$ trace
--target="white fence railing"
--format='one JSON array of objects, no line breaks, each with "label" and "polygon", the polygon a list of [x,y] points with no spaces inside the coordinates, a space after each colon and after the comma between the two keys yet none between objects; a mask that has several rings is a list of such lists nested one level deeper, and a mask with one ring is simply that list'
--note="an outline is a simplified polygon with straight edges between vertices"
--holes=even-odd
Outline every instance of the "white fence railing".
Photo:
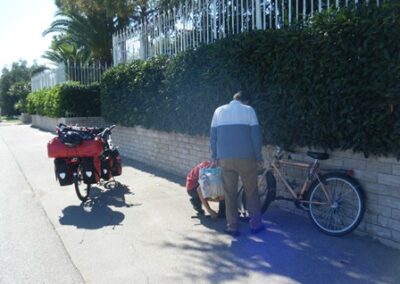
[{"label": "white fence railing", "polygon": [[195,48],[201,44],[207,44],[223,38],[230,34],[235,34],[253,30],[261,30],[282,28],[291,25],[296,22],[304,22],[311,16],[329,7],[345,7],[352,5],[375,3],[379,6],[379,0],[301,0],[188,0],[177,8],[162,12],[149,15],[146,20],[129,27],[113,35],[113,57],[114,65],[136,59],[146,59],[158,55],[174,56],[179,52]]},{"label": "white fence railing", "polygon": [[62,63],[55,69],[46,70],[40,73],[34,75],[31,80],[32,87],[32,91],[42,90],[41,89],[54,87],[55,85],[67,82],[68,81],[77,81],[85,85],[89,85],[95,82],[99,82],[104,71],[108,68],[107,64],[102,64],[98,63],[88,64],[71,63],[67,62],[66,64]]},{"label": "white fence railing", "polygon": [[65,64],[61,64],[55,69],[45,70],[40,73],[36,74],[32,76],[31,81],[32,91],[34,92],[45,88],[49,88],[54,86],[57,84],[66,82],[65,68]]}]

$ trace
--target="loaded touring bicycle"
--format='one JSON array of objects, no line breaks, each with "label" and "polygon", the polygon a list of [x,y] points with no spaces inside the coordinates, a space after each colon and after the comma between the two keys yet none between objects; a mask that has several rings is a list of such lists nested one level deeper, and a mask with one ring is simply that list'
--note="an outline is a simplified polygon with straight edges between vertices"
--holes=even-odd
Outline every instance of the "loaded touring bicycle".
[{"label": "loaded touring bicycle", "polygon": [[47,145],[48,157],[54,159],[55,176],[61,186],[74,185],[77,196],[82,201],[86,201],[89,196],[91,185],[112,179],[113,177],[121,175],[122,169],[121,158],[117,149],[112,143],[111,132],[115,125],[111,126],[107,128],[67,126],[63,124],[59,124],[56,129],[57,136],[50,140]]}]

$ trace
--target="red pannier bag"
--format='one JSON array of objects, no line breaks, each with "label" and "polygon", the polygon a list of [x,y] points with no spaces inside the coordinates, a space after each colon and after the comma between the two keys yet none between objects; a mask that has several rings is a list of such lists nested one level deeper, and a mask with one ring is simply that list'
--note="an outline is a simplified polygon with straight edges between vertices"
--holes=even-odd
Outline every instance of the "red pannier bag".
[{"label": "red pannier bag", "polygon": [[56,137],[49,141],[47,145],[48,155],[49,158],[55,158],[78,157],[97,157],[101,155],[103,151],[103,145],[100,139],[96,137],[95,139],[91,140],[84,140],[78,145],[71,147],[66,145],[62,142],[60,138]]}]

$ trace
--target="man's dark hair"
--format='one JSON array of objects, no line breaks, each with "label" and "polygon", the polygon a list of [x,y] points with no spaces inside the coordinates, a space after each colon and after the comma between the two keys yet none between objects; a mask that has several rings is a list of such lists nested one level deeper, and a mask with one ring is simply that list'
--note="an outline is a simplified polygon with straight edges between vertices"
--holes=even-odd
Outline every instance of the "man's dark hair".
[{"label": "man's dark hair", "polygon": [[240,102],[248,104],[249,102],[250,104],[250,97],[247,92],[241,91],[239,91],[233,95],[233,99],[236,100],[240,101]]}]

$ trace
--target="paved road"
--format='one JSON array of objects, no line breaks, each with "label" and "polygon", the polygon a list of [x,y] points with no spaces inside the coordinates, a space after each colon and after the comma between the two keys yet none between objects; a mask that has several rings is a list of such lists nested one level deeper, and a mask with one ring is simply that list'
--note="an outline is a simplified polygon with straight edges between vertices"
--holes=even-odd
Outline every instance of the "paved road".
[{"label": "paved road", "polygon": [[72,186],[60,187],[54,178],[52,160],[46,157],[46,143],[53,135],[25,125],[0,124],[0,196],[0,283],[207,283],[400,283],[400,251],[386,247],[366,237],[351,235],[341,238],[329,237],[318,232],[307,219],[273,208],[265,214],[264,221],[269,229],[259,236],[248,235],[247,224],[242,224],[242,236],[237,239],[221,234],[225,221],[206,218],[191,218],[194,214],[184,190],[182,178],[172,176],[126,159],[122,177],[118,178],[122,185],[113,189],[95,188],[90,202],[81,204],[75,195]]},{"label": "paved road", "polygon": [[[10,141],[7,136],[8,132],[4,131],[6,127],[0,124],[0,197],[0,283],[83,283],[81,275],[74,265],[60,238],[42,207],[40,201],[23,171],[20,160],[16,158],[13,148],[9,146]],[[29,160],[29,155],[23,159]],[[24,145],[29,145],[26,140]],[[17,132],[11,132],[14,136]]]}]

